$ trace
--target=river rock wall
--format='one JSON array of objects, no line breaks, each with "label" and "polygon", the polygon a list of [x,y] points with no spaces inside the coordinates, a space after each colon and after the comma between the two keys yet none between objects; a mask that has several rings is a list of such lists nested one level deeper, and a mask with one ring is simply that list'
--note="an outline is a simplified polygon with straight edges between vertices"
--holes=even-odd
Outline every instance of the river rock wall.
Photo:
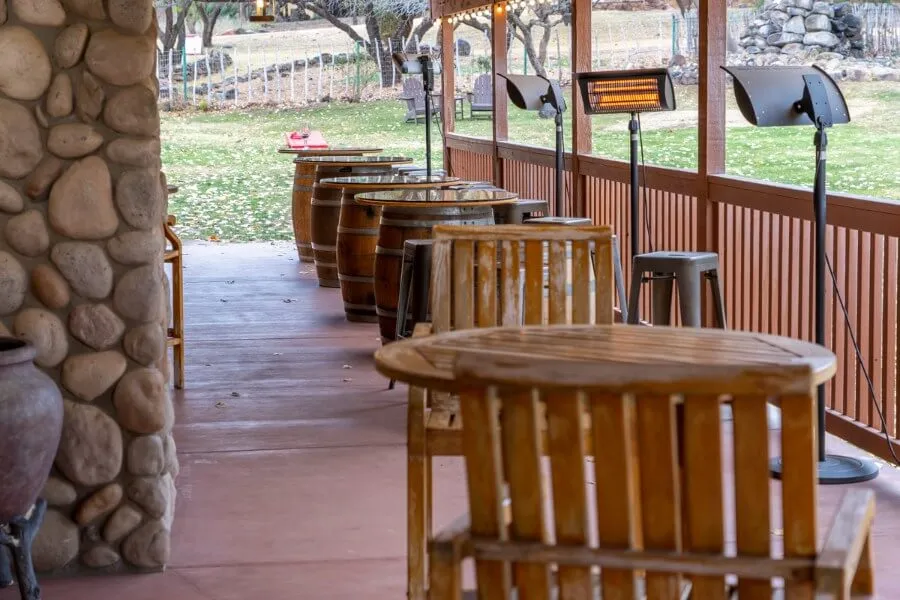
[{"label": "river rock wall", "polygon": [[151,0],[0,0],[0,333],[26,339],[38,348],[37,364],[57,381],[65,399],[65,423],[55,467],[43,493],[51,507],[33,548],[36,568],[41,572],[98,571],[162,568],[168,560],[178,466],[172,434],[173,414],[165,360],[167,300],[162,263],[165,186],[161,173],[156,71],[156,24]]}]

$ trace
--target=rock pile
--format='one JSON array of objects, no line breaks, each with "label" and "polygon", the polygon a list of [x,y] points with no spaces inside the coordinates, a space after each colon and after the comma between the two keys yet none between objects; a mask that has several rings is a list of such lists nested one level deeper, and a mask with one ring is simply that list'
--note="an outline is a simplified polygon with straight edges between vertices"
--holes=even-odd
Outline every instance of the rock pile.
[{"label": "rock pile", "polygon": [[165,181],[161,174],[155,62],[157,30],[152,0],[70,0],[10,1],[0,0],[0,333],[26,339],[38,349],[36,363],[58,383],[66,400],[63,432],[53,471],[42,495],[51,506],[33,547],[34,565],[42,571],[162,569],[168,560],[178,466],[172,434],[173,414],[165,358],[167,316],[161,225],[165,211]]},{"label": "rock pile", "polygon": [[768,0],[761,14],[748,27],[741,36],[739,44],[747,54],[773,53],[796,54],[810,48],[815,48],[837,52],[843,55],[861,54],[863,47],[861,19],[853,14],[848,3],[834,4],[819,0]]}]

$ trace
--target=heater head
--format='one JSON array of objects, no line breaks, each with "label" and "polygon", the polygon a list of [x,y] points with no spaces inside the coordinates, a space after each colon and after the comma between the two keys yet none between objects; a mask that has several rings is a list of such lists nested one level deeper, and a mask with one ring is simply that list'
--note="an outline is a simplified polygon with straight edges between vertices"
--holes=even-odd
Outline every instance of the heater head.
[{"label": "heater head", "polygon": [[737,103],[742,115],[753,125],[762,127],[773,126],[810,125],[816,119],[826,126],[850,122],[849,111],[843,96],[835,81],[823,70],[814,66],[772,66],[764,67],[730,66],[721,68],[734,77],[734,90]]},{"label": "heater head", "polygon": [[641,70],[591,72],[575,74],[580,88],[586,114],[629,113],[675,110],[674,88],[667,69],[643,69]]},{"label": "heater head", "polygon": [[507,92],[510,99],[515,106],[520,109],[534,111],[539,110],[548,103],[562,113],[566,108],[566,104],[561,90],[558,83],[537,75],[497,74],[507,81]]},{"label": "heater head", "polygon": [[407,53],[395,52],[392,56],[393,61],[398,69],[404,74],[414,75],[417,74],[423,74],[430,66],[433,73],[440,73],[440,63],[433,60],[431,56],[427,54],[416,55]]}]

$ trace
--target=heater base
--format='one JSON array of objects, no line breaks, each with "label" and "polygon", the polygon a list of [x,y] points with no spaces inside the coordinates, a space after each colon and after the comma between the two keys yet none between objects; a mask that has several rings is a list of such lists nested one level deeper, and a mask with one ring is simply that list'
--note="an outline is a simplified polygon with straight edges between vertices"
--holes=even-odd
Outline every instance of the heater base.
[{"label": "heater base", "polygon": [[[819,484],[850,484],[868,481],[877,477],[879,470],[878,466],[872,461],[868,459],[835,455],[826,455],[825,460],[817,464]],[[770,470],[772,477],[780,480],[783,468],[782,459],[778,457],[770,461]]]}]

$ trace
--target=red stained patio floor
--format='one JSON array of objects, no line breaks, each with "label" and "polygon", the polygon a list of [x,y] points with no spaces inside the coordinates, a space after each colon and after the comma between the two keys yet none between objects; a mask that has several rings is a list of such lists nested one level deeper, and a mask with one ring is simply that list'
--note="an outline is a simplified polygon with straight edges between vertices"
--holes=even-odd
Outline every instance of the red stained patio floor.
[{"label": "red stained patio floor", "polygon": [[[386,381],[373,370],[371,354],[379,345],[376,325],[345,322],[338,290],[318,288],[312,266],[299,263],[292,246],[282,243],[241,245],[188,244],[185,257],[187,366],[185,391],[176,393],[176,438],[182,468],[173,537],[171,566],[165,573],[43,581],[45,600],[176,600],[400,599],[405,597],[405,386],[387,392]],[[900,471],[887,466],[880,477],[866,485],[876,490],[878,505],[875,541],[879,598],[900,599],[900,575],[892,564],[900,545]],[[438,527],[463,511],[465,491],[460,461],[451,459],[436,461]],[[820,521],[827,524],[846,487],[819,487]],[[854,450],[832,437],[831,448],[846,454]],[[4,590],[0,600],[18,598],[12,590]]]}]

